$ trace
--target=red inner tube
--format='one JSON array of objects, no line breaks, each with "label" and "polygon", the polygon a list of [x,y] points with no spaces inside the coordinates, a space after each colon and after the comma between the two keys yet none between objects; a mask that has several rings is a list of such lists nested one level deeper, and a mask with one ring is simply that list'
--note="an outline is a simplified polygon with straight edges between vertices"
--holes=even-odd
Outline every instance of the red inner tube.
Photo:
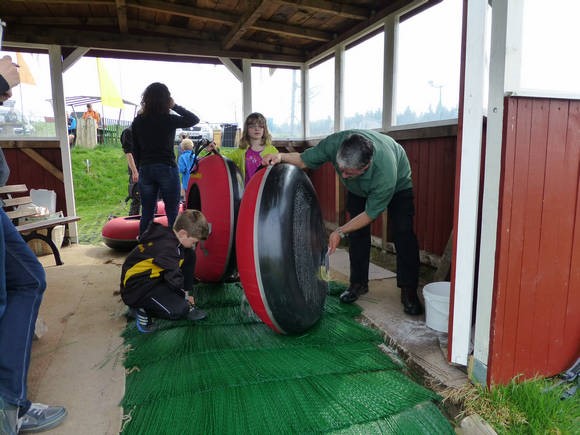
[{"label": "red inner tube", "polygon": [[235,226],[243,189],[243,183],[240,171],[231,160],[219,155],[211,155],[200,159],[196,169],[190,176],[186,199],[186,208],[199,210],[204,214],[211,226],[208,239],[198,244],[196,251],[196,261],[195,274],[196,278],[203,282],[220,282],[232,275],[236,268],[236,262],[234,249],[235,231]]},{"label": "red inner tube", "polygon": [[[137,245],[137,238],[139,234],[139,228],[140,216],[131,216],[119,217],[109,220],[104,226],[102,230],[102,236],[106,245],[114,249],[128,250]],[[167,226],[167,217],[164,215],[156,215],[154,221]]]},{"label": "red inner tube", "polygon": [[259,171],[248,183],[241,203],[236,232],[236,250],[240,279],[247,298],[255,313],[275,332],[286,334],[301,334],[316,324],[322,315],[328,284],[322,279],[321,270],[327,248],[327,242],[320,207],[312,184],[303,171],[292,165],[280,164]]}]

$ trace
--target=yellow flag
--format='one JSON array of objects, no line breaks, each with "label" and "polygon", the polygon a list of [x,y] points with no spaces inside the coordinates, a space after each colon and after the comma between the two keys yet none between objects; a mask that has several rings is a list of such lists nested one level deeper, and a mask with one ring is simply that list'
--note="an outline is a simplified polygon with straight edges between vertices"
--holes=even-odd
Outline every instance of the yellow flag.
[{"label": "yellow flag", "polygon": [[100,58],[97,58],[97,65],[101,98],[102,104],[109,107],[120,108],[120,109],[124,108],[124,104],[122,99],[117,89]]},{"label": "yellow flag", "polygon": [[25,60],[21,53],[16,53],[17,61],[18,66],[19,64],[19,70],[20,82],[26,84],[36,85],[36,82],[32,73]]}]

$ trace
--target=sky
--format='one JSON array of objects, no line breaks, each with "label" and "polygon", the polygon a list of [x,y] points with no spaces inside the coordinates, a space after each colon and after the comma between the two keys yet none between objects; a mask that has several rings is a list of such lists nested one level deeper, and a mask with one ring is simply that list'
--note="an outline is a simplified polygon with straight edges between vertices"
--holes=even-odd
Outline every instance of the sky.
[{"label": "sky", "polygon": [[[436,106],[440,97],[444,106],[451,107],[457,104],[458,96],[461,0],[446,0],[440,4],[402,23],[399,30],[399,64],[397,72],[397,111],[401,113],[408,105],[420,112]],[[190,64],[182,62],[162,62],[110,59],[101,59],[123,98],[138,104],[145,86],[157,80],[167,84],[176,102],[194,112],[204,121],[214,123],[242,123],[241,84],[223,65]],[[580,14],[580,0],[551,0],[548,9],[544,0],[524,0],[524,17],[521,85],[525,88],[536,88],[580,95],[580,61],[577,45],[580,40],[580,27],[576,22]],[[377,37],[346,52],[345,59],[345,75],[350,83],[345,93],[346,116],[380,107],[382,103],[382,67],[377,67],[376,56],[383,51],[382,37]],[[288,116],[289,95],[288,74],[283,72],[265,76],[264,81],[256,81],[253,85],[260,95],[254,97],[255,110],[262,110],[269,116]],[[65,96],[100,96],[96,58],[82,58],[64,73]],[[46,100],[50,98],[50,79],[48,74],[35,74],[36,86],[22,84],[22,98],[16,88],[15,100],[45,101],[34,105],[37,113],[51,109]],[[322,107],[311,106],[311,120],[317,116],[325,117],[332,112],[333,86],[320,87]],[[24,54],[31,71],[48,71],[47,55]],[[103,107],[104,116],[116,118],[119,110]],[[132,119],[135,108],[129,107],[123,111],[123,118]],[[276,89],[286,89],[277,95]],[[27,101],[23,106],[32,107]]]}]

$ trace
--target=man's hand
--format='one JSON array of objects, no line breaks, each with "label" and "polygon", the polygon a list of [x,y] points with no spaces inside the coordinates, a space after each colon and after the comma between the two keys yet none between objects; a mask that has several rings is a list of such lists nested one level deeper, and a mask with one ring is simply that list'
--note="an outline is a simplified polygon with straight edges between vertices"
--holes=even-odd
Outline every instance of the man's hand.
[{"label": "man's hand", "polygon": [[278,164],[282,162],[282,154],[278,153],[280,154],[267,154],[263,157],[262,161],[262,165],[264,166],[268,166]]},{"label": "man's hand", "polygon": [[0,75],[2,75],[8,84],[10,88],[12,88],[20,83],[20,78],[18,68],[12,61],[10,56],[6,55],[0,59]]},{"label": "man's hand", "polygon": [[329,237],[328,248],[328,254],[331,255],[335,252],[340,243],[341,239],[341,237],[338,233],[337,231],[333,231],[330,235]]}]

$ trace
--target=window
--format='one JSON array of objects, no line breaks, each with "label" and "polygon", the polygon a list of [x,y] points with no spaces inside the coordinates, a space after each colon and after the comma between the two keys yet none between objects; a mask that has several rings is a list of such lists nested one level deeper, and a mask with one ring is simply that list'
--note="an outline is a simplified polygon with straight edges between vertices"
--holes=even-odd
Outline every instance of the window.
[{"label": "window", "polygon": [[580,39],[580,28],[577,21],[580,16],[580,2],[576,0],[553,0],[547,5],[546,1],[534,0],[528,0],[523,3],[521,76],[520,86],[524,89],[558,94],[563,93],[575,96],[580,95],[580,57],[578,53],[578,43]]},{"label": "window", "polygon": [[382,124],[384,44],[384,33],[381,32],[345,50],[344,61],[344,125],[346,129],[356,128],[367,129],[380,128]]},{"label": "window", "polygon": [[4,140],[31,137],[55,137],[54,110],[49,102],[52,98],[50,79],[50,74],[48,54],[44,53],[21,53],[2,51],[0,56],[10,55],[14,62],[19,64],[21,83],[12,89],[12,97],[0,106],[0,137]]},{"label": "window", "polygon": [[396,124],[400,125],[457,118],[458,110],[461,43],[462,9],[462,0],[444,0],[444,1],[404,21],[399,24],[398,55],[396,71]]},{"label": "window", "polygon": [[308,91],[309,105],[309,135],[313,137],[327,135],[334,131],[334,74],[335,62],[333,57],[319,64],[314,66],[309,69],[309,87]]},{"label": "window", "polygon": [[258,67],[253,66],[251,70],[252,78],[252,110],[263,114],[268,121],[268,127],[274,139],[303,138],[303,133],[300,80],[301,74],[299,69]]}]

